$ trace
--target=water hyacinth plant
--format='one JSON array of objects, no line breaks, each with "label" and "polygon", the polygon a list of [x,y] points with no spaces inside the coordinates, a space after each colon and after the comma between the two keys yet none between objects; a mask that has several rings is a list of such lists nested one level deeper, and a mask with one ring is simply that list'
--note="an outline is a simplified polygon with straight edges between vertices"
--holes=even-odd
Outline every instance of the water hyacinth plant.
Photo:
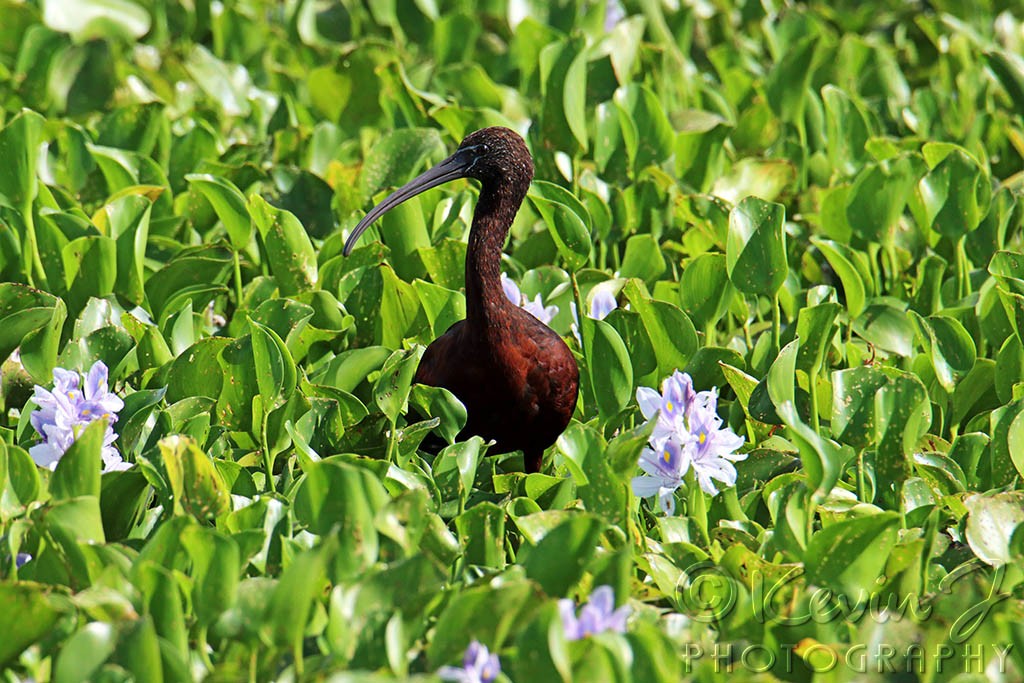
[{"label": "water hyacinth plant", "polygon": [[97,420],[105,420],[107,425],[102,450],[103,470],[110,471],[127,469],[131,464],[125,462],[113,444],[117,437],[112,426],[117,420],[117,414],[124,406],[123,400],[108,390],[108,369],[102,361],[96,361],[83,379],[77,372],[59,368],[53,369],[53,390],[36,385],[32,400],[38,408],[30,416],[30,423],[43,440],[28,451],[37,465],[53,470],[63,455],[89,424]]},{"label": "water hyacinth plant", "polygon": [[675,512],[674,492],[683,484],[686,475],[691,469],[701,489],[711,496],[718,492],[716,481],[728,487],[736,484],[736,470],[733,462],[744,460],[747,456],[736,452],[745,441],[728,427],[722,429],[722,419],[717,415],[717,390],[695,392],[691,376],[677,370],[662,383],[661,393],[646,387],[637,389],[637,400],[644,418],[655,423],[648,447],[642,451],[638,465],[646,474],[632,478],[631,486],[638,497],[658,496],[660,507],[668,516]]},{"label": "water hyacinth plant", "polygon": [[[458,2],[0,0],[0,607],[0,681],[98,680],[417,681],[704,683],[1024,680],[1022,529],[1024,525],[1024,109],[1024,18],[1020,3],[565,0]],[[489,199],[480,178],[451,182],[404,203],[345,256],[344,240],[373,204],[449,155],[475,129],[498,124],[521,134],[533,158],[534,176],[507,236],[489,245],[495,294],[505,313],[523,305],[565,339],[580,374],[571,420],[530,475],[524,455],[472,438],[466,401],[415,380],[427,346],[467,316],[466,261],[474,216]],[[92,364],[107,365],[108,420],[83,414]],[[466,373],[466,385],[499,397],[506,387]],[[494,416],[525,435],[520,415]]]},{"label": "water hyacinth plant", "polygon": [[627,604],[615,610],[614,592],[610,586],[605,585],[594,589],[588,602],[576,613],[575,603],[569,599],[560,599],[558,605],[566,639],[572,641],[579,640],[588,636],[609,631],[620,633],[626,633],[626,621],[632,610]]},{"label": "water hyacinth plant", "polygon": [[457,683],[493,683],[501,671],[500,661],[497,655],[489,652],[486,646],[477,641],[473,640],[466,650],[461,667],[444,666],[438,671],[438,675],[442,680]]}]

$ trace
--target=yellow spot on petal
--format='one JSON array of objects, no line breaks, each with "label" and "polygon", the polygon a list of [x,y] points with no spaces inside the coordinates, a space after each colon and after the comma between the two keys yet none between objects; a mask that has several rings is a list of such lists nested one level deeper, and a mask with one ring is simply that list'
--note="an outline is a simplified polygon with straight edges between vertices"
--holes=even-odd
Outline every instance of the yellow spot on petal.
[{"label": "yellow spot on petal", "polygon": [[666,409],[669,413],[674,411],[674,407],[673,402],[670,401],[666,402]]},{"label": "yellow spot on petal", "polygon": [[663,452],[663,458],[666,463],[670,462],[671,456],[670,452],[666,449]]},{"label": "yellow spot on petal", "polygon": [[703,445],[705,442],[707,437],[706,433],[701,432],[698,439],[699,443]]}]

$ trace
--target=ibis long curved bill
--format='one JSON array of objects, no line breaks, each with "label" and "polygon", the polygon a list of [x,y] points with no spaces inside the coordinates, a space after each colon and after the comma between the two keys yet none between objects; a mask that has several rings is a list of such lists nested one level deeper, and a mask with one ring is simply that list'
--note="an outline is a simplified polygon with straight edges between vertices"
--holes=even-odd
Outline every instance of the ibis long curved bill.
[{"label": "ibis long curved bill", "polygon": [[353,230],[346,241],[343,252],[345,256],[349,255],[355,243],[367,228],[381,216],[392,208],[414,196],[455,179],[467,177],[477,158],[470,149],[459,149],[455,153],[415,178],[388,196],[366,214]]}]

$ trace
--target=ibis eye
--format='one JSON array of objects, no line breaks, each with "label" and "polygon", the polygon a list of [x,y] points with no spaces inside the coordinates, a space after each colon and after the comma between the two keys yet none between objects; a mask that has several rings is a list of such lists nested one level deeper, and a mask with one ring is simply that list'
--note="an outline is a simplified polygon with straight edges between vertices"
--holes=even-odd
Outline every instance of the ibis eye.
[{"label": "ibis eye", "polygon": [[484,145],[481,145],[482,152],[486,154],[487,153],[489,152],[489,148],[487,144],[482,144]]}]

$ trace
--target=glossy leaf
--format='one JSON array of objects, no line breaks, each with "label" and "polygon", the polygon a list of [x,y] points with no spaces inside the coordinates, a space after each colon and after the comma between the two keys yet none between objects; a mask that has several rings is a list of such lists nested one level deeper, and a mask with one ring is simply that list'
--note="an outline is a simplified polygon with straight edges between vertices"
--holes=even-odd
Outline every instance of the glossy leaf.
[{"label": "glossy leaf", "polygon": [[783,226],[785,215],[784,207],[751,196],[741,201],[730,214],[728,238],[726,251],[727,265],[730,280],[737,289],[748,294],[775,295],[788,274]]}]

